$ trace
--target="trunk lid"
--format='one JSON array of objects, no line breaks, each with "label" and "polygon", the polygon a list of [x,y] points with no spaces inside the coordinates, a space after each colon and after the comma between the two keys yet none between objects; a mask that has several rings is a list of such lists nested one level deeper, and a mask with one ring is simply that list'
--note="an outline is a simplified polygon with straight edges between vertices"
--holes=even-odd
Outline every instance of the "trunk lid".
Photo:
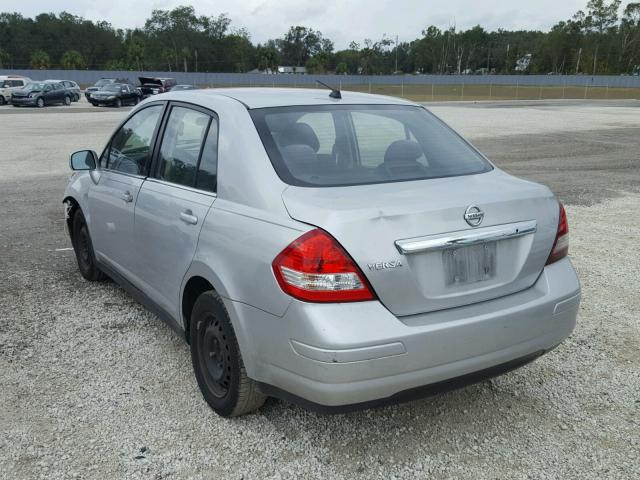
[{"label": "trunk lid", "polygon": [[[290,186],[283,192],[283,200],[291,218],[322,228],[336,238],[353,258],[368,279],[382,303],[397,316],[411,315],[476,303],[517,292],[533,285],[543,268],[554,241],[558,220],[558,202],[547,187],[516,178],[495,169],[485,174],[416,181],[341,187],[313,188]],[[470,226],[464,218],[465,211],[474,204],[484,212],[483,222],[476,227]],[[444,246],[446,240],[464,239],[462,244]],[[510,238],[500,237],[506,232],[516,233]]]}]

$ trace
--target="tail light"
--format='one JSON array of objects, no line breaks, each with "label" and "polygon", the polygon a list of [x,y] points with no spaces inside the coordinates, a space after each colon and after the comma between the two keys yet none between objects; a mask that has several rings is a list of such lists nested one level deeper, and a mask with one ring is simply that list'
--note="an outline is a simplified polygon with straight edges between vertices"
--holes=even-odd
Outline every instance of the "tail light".
[{"label": "tail light", "polygon": [[559,210],[559,219],[557,231],[552,250],[547,260],[546,265],[551,264],[567,256],[569,248],[569,228],[566,214],[564,206],[560,203]]},{"label": "tail light", "polygon": [[326,232],[320,229],[315,229],[304,234],[289,245],[273,260],[272,266],[276,279],[284,292],[300,300],[311,302],[348,302],[372,300],[375,296],[369,284],[359,268],[339,243]]}]

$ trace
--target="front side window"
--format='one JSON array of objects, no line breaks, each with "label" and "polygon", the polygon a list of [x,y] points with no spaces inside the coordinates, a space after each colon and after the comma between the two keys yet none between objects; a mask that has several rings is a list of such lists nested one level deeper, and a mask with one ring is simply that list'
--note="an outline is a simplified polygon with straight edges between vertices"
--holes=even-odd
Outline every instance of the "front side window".
[{"label": "front side window", "polygon": [[491,165],[471,146],[434,116],[421,107],[398,105],[322,105],[253,109],[250,113],[275,169],[282,180],[291,185],[321,187],[394,182],[484,173],[492,169]]},{"label": "front side window", "polygon": [[163,105],[153,105],[137,112],[117,131],[101,162],[101,167],[120,172],[139,175],[143,173],[151,155],[152,142],[155,130],[164,107]]},{"label": "front side window", "polygon": [[194,187],[196,183],[196,174],[204,143],[211,121],[210,115],[188,108],[177,106],[173,106],[165,128],[159,155],[158,178],[185,186]]}]

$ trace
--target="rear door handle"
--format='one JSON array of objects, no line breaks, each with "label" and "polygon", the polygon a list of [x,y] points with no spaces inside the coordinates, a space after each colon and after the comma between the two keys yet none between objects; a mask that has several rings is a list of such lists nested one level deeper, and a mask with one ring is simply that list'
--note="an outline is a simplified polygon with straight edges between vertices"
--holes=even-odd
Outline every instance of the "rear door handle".
[{"label": "rear door handle", "polygon": [[123,200],[128,203],[129,203],[133,201],[133,197],[129,191],[125,191],[121,196],[122,200]]},{"label": "rear door handle", "polygon": [[180,220],[188,224],[195,225],[199,222],[197,217],[193,215],[191,210],[184,210],[186,211],[180,213]]}]

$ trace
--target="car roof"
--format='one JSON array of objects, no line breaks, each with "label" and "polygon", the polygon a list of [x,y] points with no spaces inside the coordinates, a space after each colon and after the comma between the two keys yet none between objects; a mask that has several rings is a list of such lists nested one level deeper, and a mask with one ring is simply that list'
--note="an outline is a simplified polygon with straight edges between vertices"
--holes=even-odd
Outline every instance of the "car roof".
[{"label": "car roof", "polygon": [[176,92],[170,92],[162,96],[170,100],[175,94],[176,100],[188,98],[193,101],[198,100],[205,107],[208,99],[213,100],[215,96],[223,96],[232,98],[243,103],[248,109],[291,106],[314,105],[328,105],[332,104],[343,105],[347,104],[394,105],[418,105],[414,103],[400,98],[347,91],[341,91],[342,99],[334,99],[329,96],[330,90],[323,88],[312,89],[294,88],[259,88],[250,87],[246,88],[217,88]]}]

